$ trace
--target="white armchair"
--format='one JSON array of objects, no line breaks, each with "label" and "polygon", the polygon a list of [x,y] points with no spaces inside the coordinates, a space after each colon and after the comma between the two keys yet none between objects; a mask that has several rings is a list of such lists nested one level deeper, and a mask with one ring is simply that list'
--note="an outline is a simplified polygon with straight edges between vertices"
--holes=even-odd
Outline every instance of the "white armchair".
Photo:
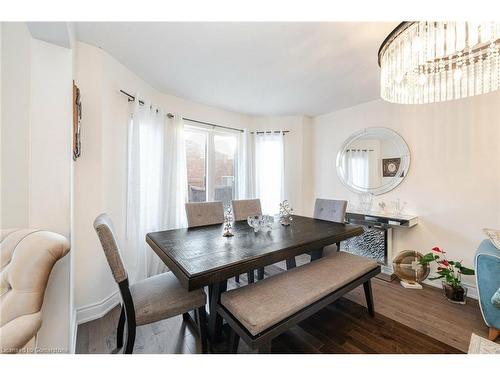
[{"label": "white armchair", "polygon": [[18,353],[31,346],[42,323],[42,315],[41,310],[45,292],[50,273],[55,263],[68,253],[70,247],[67,239],[63,236],[52,232],[33,229],[9,229],[1,231],[0,240],[0,353]]}]

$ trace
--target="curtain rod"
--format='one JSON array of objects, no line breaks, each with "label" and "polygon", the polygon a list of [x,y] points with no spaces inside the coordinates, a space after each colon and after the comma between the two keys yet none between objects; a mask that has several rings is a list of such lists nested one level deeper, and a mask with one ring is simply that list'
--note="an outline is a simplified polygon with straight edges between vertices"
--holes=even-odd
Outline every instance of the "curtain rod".
[{"label": "curtain rod", "polygon": [[[210,126],[215,127],[231,130],[242,132],[244,132],[244,130],[242,129],[225,126],[216,124],[183,117],[183,120],[195,123],[197,123]],[[249,133],[253,134],[276,133],[281,133],[285,134],[290,132],[286,130],[284,131],[252,131]],[[128,97],[128,101],[134,101],[136,100],[135,96],[132,95],[128,93],[123,90],[119,90],[122,94]],[[140,100],[138,100],[139,105],[144,105],[145,103],[144,101]],[[167,117],[172,118],[174,117],[172,113],[167,113]]]}]

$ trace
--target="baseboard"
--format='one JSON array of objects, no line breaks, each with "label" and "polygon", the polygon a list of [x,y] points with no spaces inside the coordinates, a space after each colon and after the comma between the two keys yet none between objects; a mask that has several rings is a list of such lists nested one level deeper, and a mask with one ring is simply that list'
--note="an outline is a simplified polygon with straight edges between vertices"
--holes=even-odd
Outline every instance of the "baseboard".
[{"label": "baseboard", "polygon": [[122,301],[118,292],[118,290],[102,300],[96,303],[81,307],[76,309],[76,325],[82,324],[102,317]]},{"label": "baseboard", "polygon": [[[478,295],[476,286],[474,285],[469,284],[465,283],[461,283],[468,289],[467,297],[478,300]],[[428,285],[441,289],[442,285],[441,280],[431,280],[427,279],[422,282],[422,283]]]}]

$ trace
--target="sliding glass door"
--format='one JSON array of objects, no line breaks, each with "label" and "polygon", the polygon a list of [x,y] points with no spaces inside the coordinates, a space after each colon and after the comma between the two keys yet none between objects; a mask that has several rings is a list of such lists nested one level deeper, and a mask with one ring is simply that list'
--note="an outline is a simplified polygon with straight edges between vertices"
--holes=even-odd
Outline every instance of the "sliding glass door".
[{"label": "sliding glass door", "polygon": [[227,206],[235,196],[237,155],[238,140],[237,133],[216,131],[215,130],[196,127],[186,126],[185,129],[186,151],[186,161],[188,181],[188,202],[221,201]]}]

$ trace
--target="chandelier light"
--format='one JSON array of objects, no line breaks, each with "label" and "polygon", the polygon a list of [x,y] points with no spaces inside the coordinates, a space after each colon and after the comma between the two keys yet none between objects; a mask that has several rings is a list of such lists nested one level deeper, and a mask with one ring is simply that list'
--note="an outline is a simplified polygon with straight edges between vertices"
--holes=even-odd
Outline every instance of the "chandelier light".
[{"label": "chandelier light", "polygon": [[388,102],[407,104],[419,104],[439,102],[468,97],[494,91],[500,89],[500,23],[496,22],[477,23],[469,22],[436,22],[421,21],[417,22],[403,22],[391,32],[381,45],[378,55],[378,61],[381,68],[381,97]]}]

